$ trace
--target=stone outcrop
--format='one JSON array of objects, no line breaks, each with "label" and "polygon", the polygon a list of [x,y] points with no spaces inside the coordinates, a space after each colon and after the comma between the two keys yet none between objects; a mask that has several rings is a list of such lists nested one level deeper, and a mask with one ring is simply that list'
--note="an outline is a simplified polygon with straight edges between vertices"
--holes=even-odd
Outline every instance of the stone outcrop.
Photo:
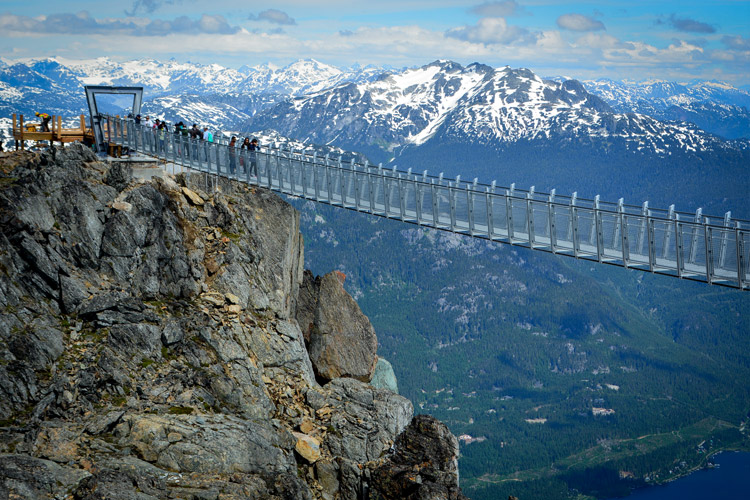
[{"label": "stone outcrop", "polygon": [[[370,474],[392,458],[389,451],[412,417],[412,403],[391,391],[368,385],[375,364],[377,343],[372,327],[334,274],[303,280],[303,252],[298,213],[269,191],[223,181],[209,193],[202,175],[139,179],[128,164],[105,164],[80,144],[64,148],[52,148],[41,155],[0,153],[0,498],[151,499],[367,499],[381,476]],[[342,345],[332,351],[330,339]]]},{"label": "stone outcrop", "polygon": [[417,415],[395,442],[392,454],[372,471],[373,491],[371,497],[375,500],[465,500],[459,488],[458,477],[458,461],[459,447],[458,442],[445,425],[428,415]]},{"label": "stone outcrop", "polygon": [[325,382],[340,377],[350,377],[366,382],[370,382],[377,360],[377,340],[375,332],[368,318],[363,314],[354,300],[344,289],[340,273],[332,272],[320,277],[313,279],[310,273],[305,274],[299,298],[296,317],[309,344],[309,353],[316,375]]}]

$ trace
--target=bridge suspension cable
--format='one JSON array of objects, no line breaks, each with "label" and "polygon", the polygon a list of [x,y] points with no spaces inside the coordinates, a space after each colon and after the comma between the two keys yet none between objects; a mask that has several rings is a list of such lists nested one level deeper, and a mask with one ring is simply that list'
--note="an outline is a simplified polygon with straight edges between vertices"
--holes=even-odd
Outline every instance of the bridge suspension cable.
[{"label": "bridge suspension cable", "polygon": [[646,201],[640,206],[627,205],[622,198],[615,203],[579,198],[575,192],[570,196],[526,190],[481,183],[475,178],[471,181],[428,175],[427,171],[416,173],[355,162],[306,152],[272,147],[263,152],[232,148],[220,142],[209,142],[158,131],[118,117],[103,116],[107,140],[191,169],[263,187],[281,193],[405,222],[596,262],[750,291],[750,221],[732,219],[729,211],[722,217],[706,217],[699,208],[695,214],[674,211],[674,204],[666,210],[651,208]]}]

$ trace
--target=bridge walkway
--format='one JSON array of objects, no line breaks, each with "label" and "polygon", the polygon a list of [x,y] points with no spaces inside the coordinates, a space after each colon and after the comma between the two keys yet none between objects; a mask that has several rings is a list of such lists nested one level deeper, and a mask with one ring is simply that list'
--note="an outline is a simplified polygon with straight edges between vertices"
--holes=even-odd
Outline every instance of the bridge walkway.
[{"label": "bridge walkway", "polygon": [[729,212],[722,217],[708,217],[699,209],[695,214],[651,208],[646,201],[640,206],[626,205],[622,198],[615,203],[578,198],[576,192],[571,196],[535,192],[533,187],[527,191],[490,184],[428,175],[364,164],[298,151],[269,148],[259,152],[230,148],[225,144],[195,140],[171,133],[164,133],[135,124],[132,120],[106,117],[106,139],[140,152],[196,170],[267,188],[277,192],[379,216],[490,240],[622,267],[750,291],[750,221],[732,219]]}]

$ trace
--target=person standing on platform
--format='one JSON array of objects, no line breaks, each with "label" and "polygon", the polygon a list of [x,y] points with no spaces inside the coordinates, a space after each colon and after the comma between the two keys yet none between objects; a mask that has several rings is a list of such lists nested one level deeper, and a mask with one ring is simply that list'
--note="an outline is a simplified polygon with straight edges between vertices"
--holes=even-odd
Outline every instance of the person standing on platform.
[{"label": "person standing on platform", "polygon": [[49,114],[45,113],[36,112],[36,116],[40,118],[41,122],[41,131],[44,132],[50,132],[49,125],[49,121],[51,120],[51,116]]},{"label": "person standing on platform", "polygon": [[232,136],[228,146],[229,163],[229,167],[230,173],[234,174],[236,167],[236,137]]}]

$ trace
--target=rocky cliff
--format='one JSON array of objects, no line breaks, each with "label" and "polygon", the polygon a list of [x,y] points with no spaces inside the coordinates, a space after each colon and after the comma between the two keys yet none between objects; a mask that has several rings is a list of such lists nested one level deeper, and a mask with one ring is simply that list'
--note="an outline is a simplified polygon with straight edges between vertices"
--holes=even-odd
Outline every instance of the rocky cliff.
[{"label": "rocky cliff", "polygon": [[138,178],[127,163],[102,163],[87,149],[75,145],[39,154],[17,153],[0,155],[0,498],[145,499],[458,499],[457,442],[444,425],[425,415],[412,419],[412,403],[392,391],[369,384],[377,363],[375,332],[335,274],[314,278],[303,274],[303,247],[296,210],[268,191],[225,182],[209,192],[201,176]]}]

